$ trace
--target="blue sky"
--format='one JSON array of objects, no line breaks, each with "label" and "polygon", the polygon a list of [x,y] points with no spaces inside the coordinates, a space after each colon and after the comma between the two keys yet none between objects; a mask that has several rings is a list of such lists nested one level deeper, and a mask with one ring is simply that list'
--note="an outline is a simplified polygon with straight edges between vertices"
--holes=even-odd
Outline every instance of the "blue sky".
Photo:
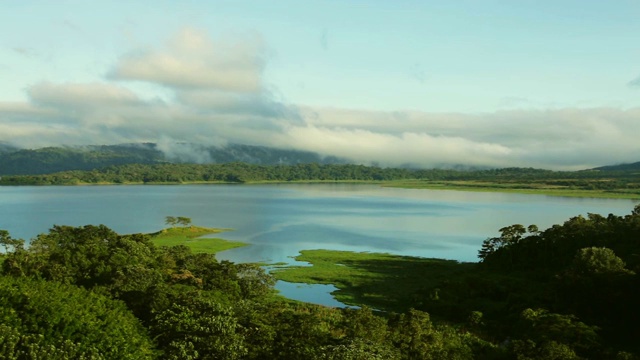
[{"label": "blue sky", "polygon": [[528,166],[569,169],[640,160],[635,135],[640,134],[640,1],[185,1],[3,1],[0,26],[0,141],[30,147],[47,145],[152,141],[167,144],[184,141],[220,144],[235,142],[316,151],[326,155],[346,156],[362,163],[437,165],[458,164],[497,166]]}]

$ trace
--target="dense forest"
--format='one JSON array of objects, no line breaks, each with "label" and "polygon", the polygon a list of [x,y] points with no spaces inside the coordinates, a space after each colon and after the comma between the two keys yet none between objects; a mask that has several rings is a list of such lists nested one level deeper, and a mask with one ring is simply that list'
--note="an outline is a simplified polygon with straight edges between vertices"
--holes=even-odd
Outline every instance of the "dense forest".
[{"label": "dense forest", "polygon": [[53,147],[30,150],[14,148],[0,143],[0,185],[70,185],[93,184],[164,184],[205,183],[308,182],[324,181],[333,182],[374,182],[397,187],[497,191],[511,191],[562,196],[584,196],[640,198],[640,163],[607,166],[579,171],[557,171],[529,168],[513,168],[485,169],[456,166],[434,169],[422,169],[405,166],[397,168],[348,164],[346,159],[320,156],[316,153],[236,144],[229,144],[218,147],[184,143],[164,144],[145,143],[135,144],[71,147]]},{"label": "dense forest", "polygon": [[[433,287],[414,285],[407,308],[394,312],[330,308],[283,300],[272,292],[273,278],[257,265],[218,262],[212,254],[193,253],[186,246],[158,247],[145,234],[121,235],[104,226],[89,225],[81,227],[56,226],[32,240],[27,248],[23,240],[13,239],[7,231],[0,231],[0,245],[4,247],[0,280],[0,357],[7,359],[422,359],[637,359],[640,352],[639,314],[640,228],[640,204],[628,216],[600,215],[579,216],[545,230],[517,224],[502,228],[500,237],[486,239],[479,251],[480,262]],[[408,295],[388,293],[388,297]]]},{"label": "dense forest", "polygon": [[131,164],[114,166],[88,171],[68,171],[49,174],[4,176],[0,177],[0,185],[72,185],[83,184],[170,183],[223,182],[229,183],[307,181],[374,181],[411,180],[434,181],[468,181],[462,185],[469,187],[478,186],[484,187],[500,185],[536,189],[542,187],[557,189],[563,188],[589,190],[600,190],[616,192],[640,192],[640,170],[614,170],[556,171],[528,168],[510,168],[468,171],[437,169],[384,168],[372,166],[345,164],[319,164],[315,163],[290,165],[259,165],[236,162],[221,164]]},{"label": "dense forest", "polygon": [[0,141],[0,155],[7,153],[14,152],[20,150],[17,148]]},{"label": "dense forest", "polygon": [[18,149],[0,143],[0,175],[35,175],[74,170],[93,170],[115,165],[136,164],[193,163],[218,163],[241,162],[266,165],[307,163],[344,163],[344,161],[334,157],[322,157],[315,153],[305,151],[287,150],[258,146],[235,144],[229,144],[217,147],[183,143],[176,143],[166,147],[151,143],[111,145],[98,145],[71,147],[48,147],[36,149]]}]

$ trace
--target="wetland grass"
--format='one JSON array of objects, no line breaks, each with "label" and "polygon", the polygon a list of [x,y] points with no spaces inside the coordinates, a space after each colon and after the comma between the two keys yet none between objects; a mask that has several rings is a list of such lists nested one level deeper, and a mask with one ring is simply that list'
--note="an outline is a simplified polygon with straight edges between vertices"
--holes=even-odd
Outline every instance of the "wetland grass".
[{"label": "wetland grass", "polygon": [[187,227],[174,227],[162,230],[158,232],[151,234],[151,238],[156,246],[169,246],[184,245],[190,248],[195,253],[202,253],[215,254],[219,252],[248,245],[245,243],[225,240],[220,238],[214,238],[202,237],[206,235],[216,234],[228,230],[228,229],[209,228],[196,226],[191,226]]}]

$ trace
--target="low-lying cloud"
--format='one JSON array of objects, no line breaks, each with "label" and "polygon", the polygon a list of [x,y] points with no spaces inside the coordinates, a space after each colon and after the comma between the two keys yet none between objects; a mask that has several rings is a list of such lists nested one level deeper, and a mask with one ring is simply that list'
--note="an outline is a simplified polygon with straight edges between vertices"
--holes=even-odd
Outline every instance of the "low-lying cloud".
[{"label": "low-lying cloud", "polygon": [[[265,46],[259,37],[249,37],[230,42],[215,41],[200,31],[186,28],[160,48],[137,49],[122,56],[107,72],[104,81],[91,83],[36,83],[27,90],[28,102],[0,103],[0,141],[23,147],[154,142],[169,156],[207,161],[208,154],[192,144],[217,145],[236,143],[312,151],[325,155],[348,158],[358,163],[388,166],[408,165],[426,167],[449,165],[469,165],[498,167],[513,166],[561,169],[581,169],[600,165],[639,161],[640,109],[592,108],[575,108],[544,110],[516,110],[482,114],[434,113],[415,111],[398,111],[392,112],[313,107],[291,104],[277,97],[265,81]],[[134,91],[130,85],[134,81],[161,88],[171,95],[162,99],[149,97]]]}]

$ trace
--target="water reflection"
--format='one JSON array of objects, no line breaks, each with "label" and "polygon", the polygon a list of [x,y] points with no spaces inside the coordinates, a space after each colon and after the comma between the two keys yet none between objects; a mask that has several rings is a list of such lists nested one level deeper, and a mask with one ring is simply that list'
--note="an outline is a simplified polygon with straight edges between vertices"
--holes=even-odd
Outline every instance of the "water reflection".
[{"label": "water reflection", "polygon": [[333,307],[350,308],[358,308],[360,307],[346,305],[336,300],[331,294],[331,293],[339,289],[332,285],[316,284],[311,285],[300,283],[293,283],[282,281],[278,281],[275,286],[275,289],[279,291],[284,296],[290,299],[316,304]]}]

